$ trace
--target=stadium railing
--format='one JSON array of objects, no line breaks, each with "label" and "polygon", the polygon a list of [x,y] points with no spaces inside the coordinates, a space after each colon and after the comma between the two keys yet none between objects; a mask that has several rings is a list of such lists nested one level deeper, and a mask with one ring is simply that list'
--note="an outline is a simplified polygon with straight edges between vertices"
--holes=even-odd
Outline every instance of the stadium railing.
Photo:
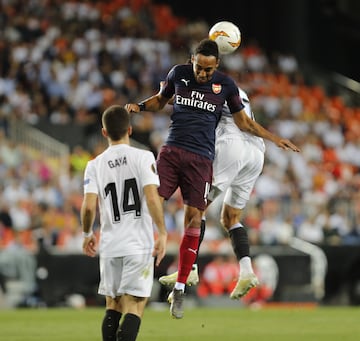
[{"label": "stadium railing", "polygon": [[39,130],[17,119],[13,119],[9,121],[10,130],[9,128],[9,138],[18,144],[20,144],[36,150],[45,156],[59,161],[59,166],[62,172],[68,173],[69,169],[69,163],[70,147],[67,145],[61,142]]}]

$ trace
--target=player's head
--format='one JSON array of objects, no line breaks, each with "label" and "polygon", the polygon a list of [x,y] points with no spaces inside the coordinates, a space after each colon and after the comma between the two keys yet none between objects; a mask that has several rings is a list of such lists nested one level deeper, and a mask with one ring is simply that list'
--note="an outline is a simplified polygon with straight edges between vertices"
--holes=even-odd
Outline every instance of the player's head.
[{"label": "player's head", "polygon": [[130,116],[127,110],[123,107],[119,105],[112,105],[106,109],[103,113],[102,118],[102,127],[103,125],[102,131],[104,136],[109,138],[113,141],[117,141],[121,139],[127,135],[130,135],[131,131],[130,120]]},{"label": "player's head", "polygon": [[206,83],[211,79],[213,74],[216,70],[219,64],[219,53],[217,44],[215,41],[208,39],[204,39],[197,45],[191,58],[195,78],[198,83]]}]

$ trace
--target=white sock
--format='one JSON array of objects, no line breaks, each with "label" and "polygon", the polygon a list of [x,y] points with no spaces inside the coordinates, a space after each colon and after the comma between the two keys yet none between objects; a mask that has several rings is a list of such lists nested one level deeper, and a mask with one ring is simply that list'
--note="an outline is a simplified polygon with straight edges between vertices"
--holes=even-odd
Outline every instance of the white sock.
[{"label": "white sock", "polygon": [[239,262],[240,268],[240,275],[242,276],[250,274],[254,273],[253,272],[253,270],[251,261],[250,257],[246,256],[246,257],[241,258]]},{"label": "white sock", "polygon": [[185,283],[182,283],[176,282],[174,288],[177,290],[182,290],[183,293],[185,290]]}]

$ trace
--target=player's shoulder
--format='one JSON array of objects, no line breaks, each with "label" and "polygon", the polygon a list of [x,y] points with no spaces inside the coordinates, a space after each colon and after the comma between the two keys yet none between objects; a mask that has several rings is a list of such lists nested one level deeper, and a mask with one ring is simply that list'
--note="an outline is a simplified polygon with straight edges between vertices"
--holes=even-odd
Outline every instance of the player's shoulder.
[{"label": "player's shoulder", "polygon": [[215,78],[223,80],[227,82],[229,82],[233,81],[233,78],[231,77],[227,74],[220,70],[216,70],[213,75],[213,78]]},{"label": "player's shoulder", "polygon": [[89,160],[87,164],[91,166],[95,164],[101,160],[106,153],[108,149],[105,149],[105,150],[97,155],[96,155],[91,159]]},{"label": "player's shoulder", "polygon": [[192,65],[190,64],[176,64],[171,68],[170,73],[173,73],[177,75],[178,76],[184,74],[189,74],[187,73],[192,72]]},{"label": "player's shoulder", "polygon": [[177,64],[173,66],[173,69],[180,70],[192,70],[192,64],[188,63],[184,63],[186,64]]},{"label": "player's shoulder", "polygon": [[96,166],[97,159],[99,155],[95,157],[87,162],[86,167],[88,170],[91,169]]}]

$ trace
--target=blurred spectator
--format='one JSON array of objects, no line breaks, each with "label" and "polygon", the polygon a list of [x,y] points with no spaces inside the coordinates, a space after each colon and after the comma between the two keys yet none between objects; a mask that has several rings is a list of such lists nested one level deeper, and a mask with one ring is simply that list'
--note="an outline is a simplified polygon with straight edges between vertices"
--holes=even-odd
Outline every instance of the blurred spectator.
[{"label": "blurred spectator", "polygon": [[70,165],[72,169],[76,173],[83,173],[85,169],[85,167],[87,163],[91,158],[91,154],[80,145],[78,145],[74,147],[72,152],[70,156]]},{"label": "blurred spectator", "polygon": [[331,227],[330,220],[329,221],[330,214],[327,205],[322,205],[318,206],[319,210],[317,213],[317,218],[316,216],[315,224],[322,227],[323,231],[324,241],[325,244],[334,245],[340,245],[341,243],[341,238],[339,234],[339,232],[336,228],[334,229],[332,225]]},{"label": "blurred spectator", "polygon": [[82,253],[82,248],[83,236],[80,228],[79,213],[72,207],[71,203],[68,199],[64,204],[59,214],[58,233],[56,241],[56,246],[59,250],[71,253]]},{"label": "blurred spectator", "polygon": [[78,224],[74,224],[76,225],[71,225],[66,227],[61,230],[58,236],[56,246],[59,250],[67,253],[74,254],[81,254],[82,250],[82,246],[83,238],[81,230],[79,228]]},{"label": "blurred spectator", "polygon": [[19,145],[18,145],[11,141],[7,139],[5,139],[4,132],[0,130],[0,135],[1,133],[2,137],[0,137],[1,142],[0,149],[0,154],[1,160],[4,164],[5,165],[10,168],[15,168],[19,166],[20,166],[22,159],[22,153]]},{"label": "blurred spectator", "polygon": [[252,41],[252,42],[243,48],[243,53],[245,57],[247,68],[252,72],[265,72],[268,65],[268,61],[267,57],[263,52],[257,41]]},{"label": "blurred spectator", "polygon": [[12,229],[13,227],[13,225],[11,217],[9,210],[10,205],[5,201],[0,201],[0,229]]},{"label": "blurred spectator", "polygon": [[344,242],[347,244],[360,244],[360,193],[358,192],[354,197],[354,199],[352,203],[353,214],[351,217],[351,231],[349,235],[345,238]]},{"label": "blurred spectator", "polygon": [[262,220],[259,227],[259,239],[262,244],[269,245],[284,245],[288,244],[294,233],[292,226],[285,220],[281,213],[279,200],[272,199],[268,199],[262,203],[262,209],[263,215]]},{"label": "blurred spectator", "polygon": [[235,287],[238,276],[239,270],[239,265],[235,257],[231,256],[223,255],[216,255],[213,260],[206,265],[202,273],[201,279],[199,284],[197,290],[199,297],[204,298],[208,296],[220,296],[224,295],[228,296],[232,291]]},{"label": "blurred spectator", "polygon": [[31,223],[31,218],[29,210],[28,212],[27,202],[23,200],[19,200],[11,205],[10,208],[9,212],[13,226],[13,230],[18,232],[23,231],[30,229]]},{"label": "blurred spectator", "polygon": [[299,70],[298,68],[298,64],[297,60],[294,55],[287,53],[289,54],[279,54],[277,57],[277,64],[280,72],[287,74],[293,81],[295,76]]},{"label": "blurred spectator", "polygon": [[21,181],[15,178],[10,178],[8,183],[4,188],[2,196],[4,201],[8,203],[10,205],[14,205],[20,201],[23,200],[29,199],[30,195],[29,191],[22,185]]},{"label": "blurred spectator", "polygon": [[262,201],[266,200],[270,198],[280,198],[283,193],[282,188],[281,175],[279,171],[275,166],[268,162],[264,166],[262,174],[259,177],[255,185],[254,189],[258,200]]},{"label": "blurred spectator", "polygon": [[351,225],[349,219],[348,220],[347,206],[346,204],[339,201],[339,202],[335,203],[330,214],[328,223],[331,230],[336,230],[339,235],[343,239],[347,237],[351,232]]},{"label": "blurred spectator", "polygon": [[309,212],[306,217],[299,225],[296,232],[296,236],[302,239],[311,243],[318,244],[319,244],[323,243],[324,239],[324,233],[323,226],[318,223],[320,222],[316,219],[317,217],[317,213],[316,211],[314,212]]},{"label": "blurred spectator", "polygon": [[0,273],[5,282],[5,289],[8,290],[7,283],[11,280],[15,280],[21,282],[21,300],[17,304],[21,303],[34,294],[37,288],[36,283],[36,258],[34,254],[24,247],[23,242],[19,239],[20,235],[16,233],[14,238],[0,253]]},{"label": "blurred spectator", "polygon": [[48,181],[43,181],[38,187],[33,190],[32,196],[33,200],[38,203],[44,203],[50,206],[56,207],[60,207],[64,204],[63,203],[64,200],[57,184],[55,181],[47,180]]},{"label": "blurred spectator", "polygon": [[272,256],[265,254],[260,254],[253,258],[253,265],[254,271],[259,279],[260,283],[257,287],[251,289],[247,295],[242,298],[242,302],[247,305],[256,308],[263,306],[266,302],[270,301],[277,287],[278,283],[279,275],[279,271],[278,266],[275,260]]}]

